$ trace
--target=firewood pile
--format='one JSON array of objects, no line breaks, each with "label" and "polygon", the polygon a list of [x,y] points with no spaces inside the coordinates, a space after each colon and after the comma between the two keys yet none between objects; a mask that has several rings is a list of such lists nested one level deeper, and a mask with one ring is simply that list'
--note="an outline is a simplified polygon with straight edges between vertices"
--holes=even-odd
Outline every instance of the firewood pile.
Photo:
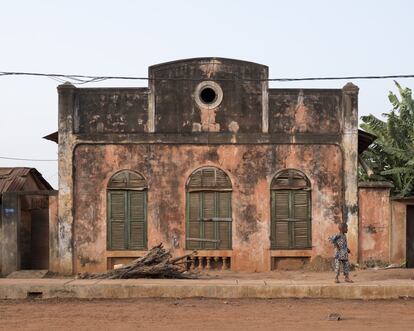
[{"label": "firewood pile", "polygon": [[196,278],[196,274],[187,270],[187,259],[192,257],[196,254],[195,250],[193,253],[174,258],[172,258],[170,252],[164,249],[162,243],[152,248],[151,248],[145,256],[138,258],[130,263],[115,269],[103,273],[91,274],[87,273],[80,275],[80,279],[123,279],[146,278]]}]

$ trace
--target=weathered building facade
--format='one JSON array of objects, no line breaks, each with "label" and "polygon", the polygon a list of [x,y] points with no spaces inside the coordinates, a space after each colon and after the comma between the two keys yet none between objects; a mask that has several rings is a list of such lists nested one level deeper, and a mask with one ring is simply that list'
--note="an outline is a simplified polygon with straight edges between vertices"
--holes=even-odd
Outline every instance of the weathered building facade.
[{"label": "weathered building facade", "polygon": [[63,273],[93,272],[101,271],[144,254],[147,249],[161,242],[177,256],[196,249],[199,253],[195,265],[259,272],[270,270],[278,259],[289,257],[312,258],[316,256],[331,257],[332,247],[326,238],[337,231],[337,223],[345,222],[349,224],[348,242],[352,251],[358,252],[358,198],[357,175],[358,153],[358,88],[350,83],[339,89],[274,89],[268,87],[268,68],[261,64],[222,58],[199,58],[166,63],[149,67],[149,88],[76,88],[70,84],[59,85],[59,190],[56,244],[51,255],[51,269]]}]

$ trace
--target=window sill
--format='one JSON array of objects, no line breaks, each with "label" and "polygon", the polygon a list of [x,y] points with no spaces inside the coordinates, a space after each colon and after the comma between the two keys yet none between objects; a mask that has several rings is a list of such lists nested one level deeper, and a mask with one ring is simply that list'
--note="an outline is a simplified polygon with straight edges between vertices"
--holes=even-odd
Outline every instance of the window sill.
[{"label": "window sill", "polygon": [[[231,250],[197,250],[197,255],[195,256],[206,257],[213,257],[217,256],[224,257],[232,257],[233,253],[234,252],[230,249]],[[186,254],[192,253],[194,251],[190,250],[186,250]]]},{"label": "window sill", "polygon": [[113,250],[111,251],[107,250],[106,253],[106,257],[140,257],[144,256],[149,252],[146,250]]},{"label": "window sill", "polygon": [[308,257],[312,256],[312,248],[308,248],[310,249],[303,249],[299,250],[295,249],[289,250],[271,250],[271,256],[274,257]]}]

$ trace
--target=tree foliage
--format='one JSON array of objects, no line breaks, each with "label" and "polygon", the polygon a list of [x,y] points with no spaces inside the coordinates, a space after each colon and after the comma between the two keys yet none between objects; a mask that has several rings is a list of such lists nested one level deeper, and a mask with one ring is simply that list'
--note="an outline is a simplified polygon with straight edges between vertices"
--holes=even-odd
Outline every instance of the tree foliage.
[{"label": "tree foliage", "polygon": [[390,91],[388,97],[393,109],[388,113],[383,114],[385,120],[381,120],[373,115],[363,116],[361,118],[363,122],[361,128],[379,138],[363,153],[362,157],[370,168],[374,171],[374,175],[368,178],[366,174],[360,172],[360,179],[365,180],[384,180],[391,181],[394,185],[393,195],[401,197],[408,196],[414,194],[414,102],[411,89],[402,87],[395,81],[398,90],[399,96]]}]

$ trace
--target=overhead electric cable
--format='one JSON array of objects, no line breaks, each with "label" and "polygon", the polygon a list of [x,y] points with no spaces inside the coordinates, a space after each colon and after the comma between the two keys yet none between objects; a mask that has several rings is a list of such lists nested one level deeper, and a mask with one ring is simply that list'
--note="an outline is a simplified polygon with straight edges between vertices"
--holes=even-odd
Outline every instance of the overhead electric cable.
[{"label": "overhead electric cable", "polygon": [[[194,79],[196,78],[176,77],[178,78],[170,77],[155,78],[132,76],[97,76],[89,75],[67,74],[46,73],[26,72],[8,72],[4,71],[0,72],[0,76],[35,76],[59,79],[65,79],[72,80],[74,84],[82,84],[98,82],[106,80],[141,80],[156,81],[154,80],[163,81],[200,81],[205,78]],[[247,81],[258,81],[281,82],[308,81],[340,80],[363,80],[386,79],[414,78],[414,74],[397,74],[395,75],[379,75],[357,76],[344,76],[322,77],[282,78],[274,78],[260,79],[244,78],[235,76],[234,78],[225,78],[213,79],[217,81],[232,81],[236,80]]]},{"label": "overhead electric cable", "polygon": [[27,161],[39,161],[44,162],[59,161],[56,159],[38,159],[26,158],[22,158],[8,157],[0,156],[0,159],[10,160]]}]

